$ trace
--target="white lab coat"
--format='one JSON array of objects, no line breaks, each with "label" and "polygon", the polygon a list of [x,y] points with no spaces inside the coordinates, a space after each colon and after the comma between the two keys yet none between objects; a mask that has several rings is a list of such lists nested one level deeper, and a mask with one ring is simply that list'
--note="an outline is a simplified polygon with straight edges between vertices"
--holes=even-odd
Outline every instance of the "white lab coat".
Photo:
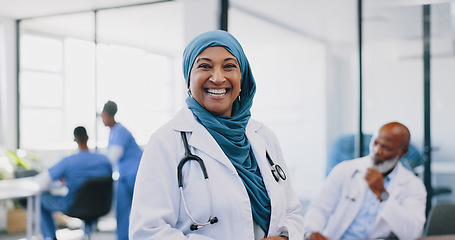
[{"label": "white lab coat", "polygon": [[[318,231],[324,235],[332,239],[339,239],[344,233],[353,221],[360,209],[365,195],[365,191],[370,191],[367,183],[364,177],[367,169],[371,164],[371,158],[368,156],[361,158],[342,162],[333,169],[326,180],[320,193],[311,203],[305,216],[305,233]],[[391,180],[386,190],[389,194],[389,198],[377,215],[374,227],[368,238],[379,238],[388,236],[393,232],[400,240],[413,240],[419,238],[422,234],[425,218],[426,190],[421,180],[399,163],[397,166],[397,173]]]},{"label": "white lab coat", "polygon": [[[134,240],[151,239],[169,240],[190,239],[207,240],[211,239],[222,240],[254,240],[252,212],[248,194],[241,179],[238,175],[233,165],[207,130],[195,120],[191,111],[185,108],[178,113],[173,119],[158,130],[152,135],[145,149],[137,175],[130,220],[130,239]],[[299,215],[300,204],[291,188],[289,174],[287,180],[276,182],[271,173],[271,169],[266,157],[266,149],[274,162],[282,166],[284,170],[288,173],[278,142],[274,134],[262,124],[254,120],[250,120],[246,129],[246,135],[250,142],[271,201],[271,218],[268,236],[277,236],[283,231],[288,231],[290,240],[303,240],[303,217]],[[209,179],[211,192],[213,200],[213,215],[219,219],[218,223],[206,226],[195,231],[190,231],[190,225],[193,223],[186,214],[180,195],[177,179],[177,165],[184,156],[185,151],[180,131],[187,132],[188,141],[192,153],[199,156],[204,161]],[[190,212],[194,219],[199,222],[206,222],[210,214],[210,195],[198,163],[194,161],[188,161],[183,168],[183,178],[184,196]]]}]

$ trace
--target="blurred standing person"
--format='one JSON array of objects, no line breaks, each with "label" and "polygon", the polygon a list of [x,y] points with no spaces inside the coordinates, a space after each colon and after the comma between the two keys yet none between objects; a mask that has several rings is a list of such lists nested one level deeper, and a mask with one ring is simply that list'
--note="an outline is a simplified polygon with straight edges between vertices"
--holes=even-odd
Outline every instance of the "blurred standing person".
[{"label": "blurred standing person", "polygon": [[117,192],[116,210],[117,228],[117,234],[118,240],[127,240],[128,238],[129,218],[136,175],[140,160],[142,155],[142,151],[129,130],[115,120],[115,115],[118,109],[116,103],[112,101],[108,101],[104,106],[101,115],[104,125],[110,128],[108,147],[108,157],[114,167],[116,165],[119,173]]}]

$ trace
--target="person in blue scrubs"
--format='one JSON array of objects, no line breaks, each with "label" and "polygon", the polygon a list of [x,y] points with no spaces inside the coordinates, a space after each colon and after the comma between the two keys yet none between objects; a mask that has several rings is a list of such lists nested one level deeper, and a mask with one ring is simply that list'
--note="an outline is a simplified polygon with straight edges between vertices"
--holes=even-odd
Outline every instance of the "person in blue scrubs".
[{"label": "person in blue scrubs", "polygon": [[118,109],[116,103],[112,101],[108,101],[104,106],[101,115],[104,125],[110,128],[110,132],[108,146],[108,157],[114,167],[116,165],[119,172],[119,176],[117,190],[117,204],[116,208],[117,228],[117,234],[118,240],[128,240],[129,219],[136,176],[139,165],[142,155],[142,151],[136,142],[130,131],[121,124],[115,121],[115,115]]},{"label": "person in blue scrubs", "polygon": [[69,190],[66,196],[55,196],[47,192],[42,194],[41,199],[41,228],[44,239],[56,239],[56,227],[53,216],[53,212],[58,211],[65,212],[71,205],[78,189],[85,180],[95,177],[108,176],[112,176],[112,167],[109,160],[105,155],[92,152],[89,151],[87,144],[88,138],[86,128],[79,126],[74,129],[74,140],[78,145],[79,152],[73,155],[66,157],[61,160],[47,171],[39,174],[35,177],[42,190],[49,190],[53,181],[63,180]]}]

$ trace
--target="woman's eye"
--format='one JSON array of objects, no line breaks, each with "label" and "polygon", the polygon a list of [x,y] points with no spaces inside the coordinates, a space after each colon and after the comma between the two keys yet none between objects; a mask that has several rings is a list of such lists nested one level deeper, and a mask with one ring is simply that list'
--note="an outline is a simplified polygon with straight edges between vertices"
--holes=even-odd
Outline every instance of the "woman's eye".
[{"label": "woman's eye", "polygon": [[238,67],[234,64],[228,64],[224,66],[226,67],[224,68],[234,68]]},{"label": "woman's eye", "polygon": [[199,68],[208,69],[212,67],[208,64],[201,64],[200,63]]}]

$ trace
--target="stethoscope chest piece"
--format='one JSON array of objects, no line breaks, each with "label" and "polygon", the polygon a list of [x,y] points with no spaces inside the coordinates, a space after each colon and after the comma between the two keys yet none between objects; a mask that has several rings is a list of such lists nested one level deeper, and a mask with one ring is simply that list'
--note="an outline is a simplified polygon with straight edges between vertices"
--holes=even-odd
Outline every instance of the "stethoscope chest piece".
[{"label": "stethoscope chest piece", "polygon": [[284,180],[286,180],[286,176],[285,172],[280,165],[274,163],[270,156],[269,156],[268,152],[266,152],[266,156],[268,160],[271,167],[271,169],[272,175],[277,182],[281,179]]}]

